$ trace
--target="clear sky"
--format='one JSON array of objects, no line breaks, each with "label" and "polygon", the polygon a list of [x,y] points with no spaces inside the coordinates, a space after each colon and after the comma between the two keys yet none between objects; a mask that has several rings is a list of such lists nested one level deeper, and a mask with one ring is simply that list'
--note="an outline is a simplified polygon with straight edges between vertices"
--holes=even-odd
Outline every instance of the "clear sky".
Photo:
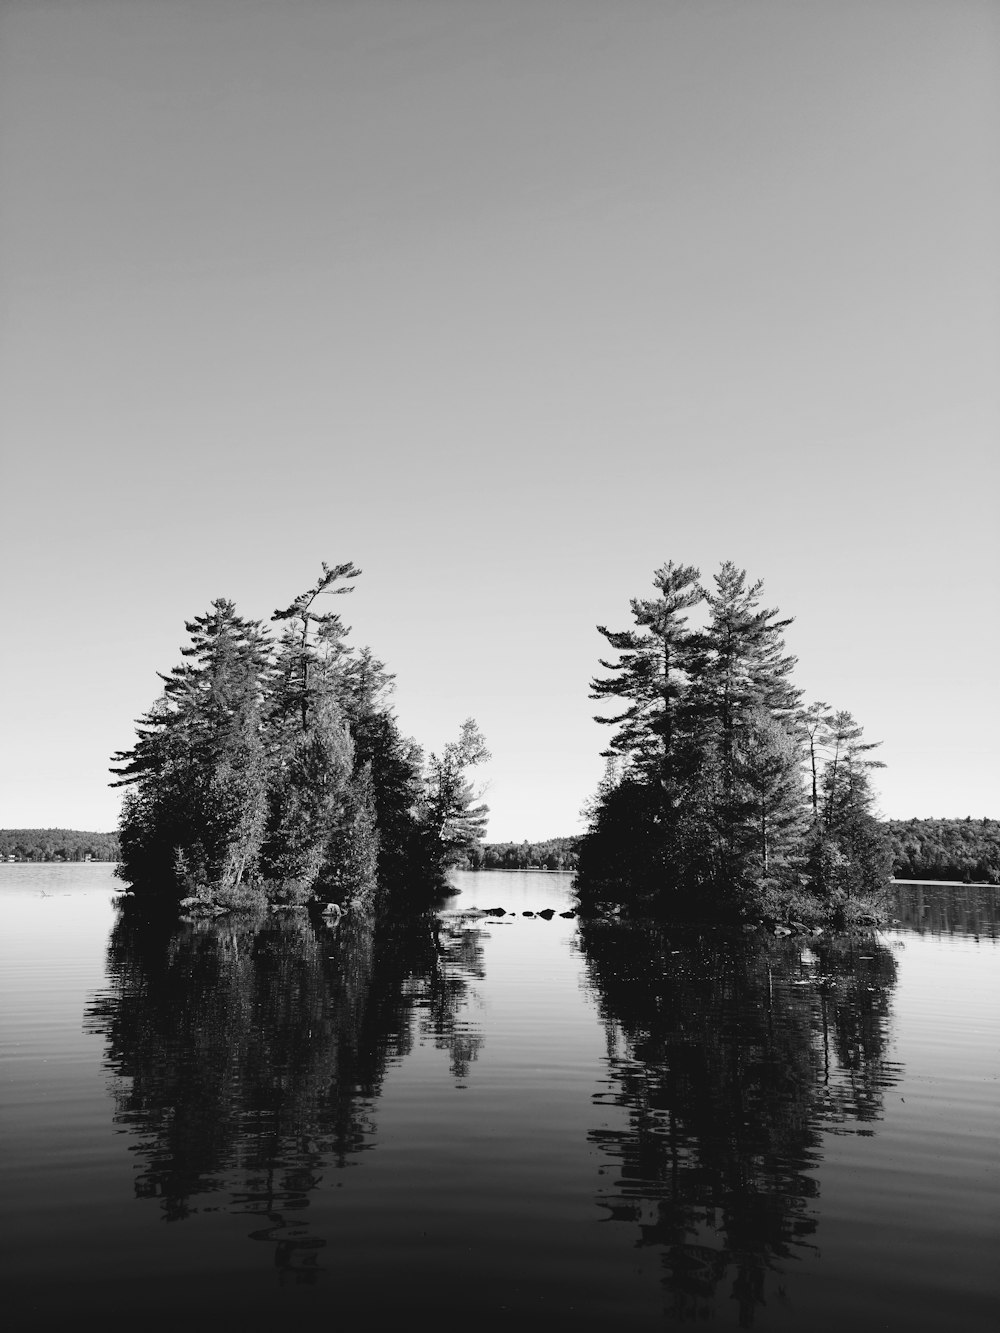
[{"label": "clear sky", "polygon": [[473,714],[495,754],[487,772],[491,840],[570,834],[601,772],[605,735],[587,691],[604,645],[594,626],[625,627],[630,596],[647,596],[653,569],[670,559],[699,565],[706,579],[728,558],[764,580],[768,603],[797,618],[788,635],[806,695],[852,711],[881,749],[880,806],[886,816],[1000,816],[998,665],[1000,434],[1000,4],[980,0],[0,0],[0,398],[4,649],[0,706],[0,826],[114,827],[120,794],[106,788],[109,752],[125,746],[185,639],[183,623],[221,595],[262,619],[316,579],[321,562],[355,561],[365,572],[345,609],[354,634],[397,672],[396,710],[404,732],[437,749]]}]

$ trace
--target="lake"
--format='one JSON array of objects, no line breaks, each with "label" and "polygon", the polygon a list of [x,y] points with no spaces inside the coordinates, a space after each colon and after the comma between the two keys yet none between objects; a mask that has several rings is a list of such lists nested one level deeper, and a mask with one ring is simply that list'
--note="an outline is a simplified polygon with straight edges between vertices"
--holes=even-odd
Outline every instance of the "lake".
[{"label": "lake", "polygon": [[893,930],[853,940],[671,934],[559,915],[572,909],[572,878],[556,873],[456,873],[457,893],[437,915],[377,935],[349,919],[333,930],[293,913],[253,923],[145,923],[124,909],[108,865],[0,865],[0,1024],[4,1318],[13,1333],[130,1319],[145,1328],[393,1328],[433,1321],[438,1329],[653,1329],[690,1320],[766,1330],[987,1330],[1000,1318],[1000,961],[997,890],[906,886]]}]

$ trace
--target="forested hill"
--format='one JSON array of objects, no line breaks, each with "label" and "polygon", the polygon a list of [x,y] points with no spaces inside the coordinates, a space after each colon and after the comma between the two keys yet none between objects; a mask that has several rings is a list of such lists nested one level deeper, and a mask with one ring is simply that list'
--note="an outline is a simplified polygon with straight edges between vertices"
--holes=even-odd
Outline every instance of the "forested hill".
[{"label": "forested hill", "polygon": [[526,869],[573,870],[577,865],[580,836],[555,838],[540,842],[510,842],[488,843],[469,856],[468,865],[470,869],[493,869],[522,870]]},{"label": "forested hill", "polygon": [[888,821],[893,857],[893,872],[896,878],[920,880],[952,880],[970,883],[1000,883],[1000,820],[967,818],[963,819],[917,819]]},{"label": "forested hill", "polygon": [[0,859],[5,860],[50,862],[57,861],[77,862],[89,859],[96,861],[117,861],[120,855],[118,839],[115,833],[90,832],[55,828],[39,829],[0,829]]}]

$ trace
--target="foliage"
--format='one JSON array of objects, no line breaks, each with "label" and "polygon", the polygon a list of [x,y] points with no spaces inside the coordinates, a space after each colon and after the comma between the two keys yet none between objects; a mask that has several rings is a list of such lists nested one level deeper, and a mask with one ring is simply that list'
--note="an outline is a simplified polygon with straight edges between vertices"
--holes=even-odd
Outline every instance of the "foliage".
[{"label": "foliage", "polygon": [[522,842],[488,843],[468,858],[468,869],[502,869],[509,870],[542,869],[554,871],[576,869],[580,837],[554,838],[539,842]]},{"label": "foliage", "polygon": [[160,678],[165,686],[161,698],[138,723],[138,739],[132,749],[114,755],[115,785],[131,786],[120,829],[123,869],[127,878],[172,879],[190,890],[211,882],[226,888],[238,885],[259,856],[266,810],[266,780],[261,722],[260,676],[266,653],[264,628],[237,615],[233,603],[217,598],[209,613],[185,624],[191,643],[181,650],[184,661]]},{"label": "foliage", "polygon": [[[796,661],[785,649],[784,632],[792,622],[761,603],[762,584],[727,560],[709,588],[700,585],[698,569],[670,562],[654,573],[655,598],[630,601],[636,629],[615,632],[597,627],[620,656],[600,664],[610,674],[591,681],[593,699],[622,698],[626,707],[597,721],[618,728],[605,752],[609,768],[587,810],[588,830],[581,844],[578,884],[583,904],[618,902],[637,912],[693,917],[770,912],[806,887],[828,918],[850,915],[858,901],[878,902],[888,886],[889,866],[884,835],[872,812],[870,744],[848,712],[831,712],[825,703],[801,708],[801,692],[790,680]],[[689,627],[686,613],[700,607],[701,625]]]},{"label": "foliage", "polygon": [[88,832],[56,828],[39,829],[0,829],[0,859],[23,861],[118,861],[120,853],[117,833]]},{"label": "foliage", "polygon": [[474,720],[469,718],[462,724],[457,741],[448,743],[440,754],[429,754],[419,803],[414,843],[418,860],[429,880],[447,867],[463,864],[481,843],[488,816],[488,806],[476,803],[483,793],[476,791],[467,775],[470,768],[489,760],[490,754]]},{"label": "foliage", "polygon": [[271,617],[283,627],[276,643],[261,622],[243,620],[225,598],[214,601],[209,612],[186,624],[191,643],[181,649],[183,662],[162,676],[163,695],[138,723],[136,744],[114,756],[115,786],[126,786],[120,828],[122,874],[138,891],[229,906],[258,896],[277,905],[294,905],[312,897],[374,908],[383,894],[419,896],[420,880],[439,882],[445,866],[476,852],[484,829],[487,807],[478,805],[465,771],[489,755],[472,719],[463,724],[458,740],[425,764],[418,746],[401,735],[387,702],[393,679],[368,648],[355,650],[339,615],[317,611],[319,597],[346,593],[360,572],[351,564],[324,566],[316,583]]},{"label": "foliage", "polygon": [[1000,820],[967,818],[963,819],[917,819],[888,821],[888,831],[892,850],[894,873],[897,878],[920,880],[949,880],[971,883],[1000,884]]}]

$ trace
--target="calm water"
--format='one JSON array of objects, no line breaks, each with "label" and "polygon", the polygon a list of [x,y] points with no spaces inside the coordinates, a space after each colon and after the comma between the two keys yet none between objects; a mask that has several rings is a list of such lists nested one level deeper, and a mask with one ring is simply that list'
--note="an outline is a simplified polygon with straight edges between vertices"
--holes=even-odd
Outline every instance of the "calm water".
[{"label": "calm water", "polygon": [[[674,938],[560,917],[572,904],[568,875],[458,874],[459,894],[438,917],[378,940],[346,923],[335,933],[289,916],[256,932],[248,924],[148,926],[118,911],[108,866],[1,866],[0,871],[0,1010],[3,1317],[14,1333],[126,1318],[150,1328],[399,1328],[434,1318],[437,1329],[652,1329],[686,1320],[787,1330],[992,1330],[1000,1317],[1000,968],[996,891],[920,887],[902,894],[899,928],[863,942]],[[503,919],[474,913],[498,905]]]}]

